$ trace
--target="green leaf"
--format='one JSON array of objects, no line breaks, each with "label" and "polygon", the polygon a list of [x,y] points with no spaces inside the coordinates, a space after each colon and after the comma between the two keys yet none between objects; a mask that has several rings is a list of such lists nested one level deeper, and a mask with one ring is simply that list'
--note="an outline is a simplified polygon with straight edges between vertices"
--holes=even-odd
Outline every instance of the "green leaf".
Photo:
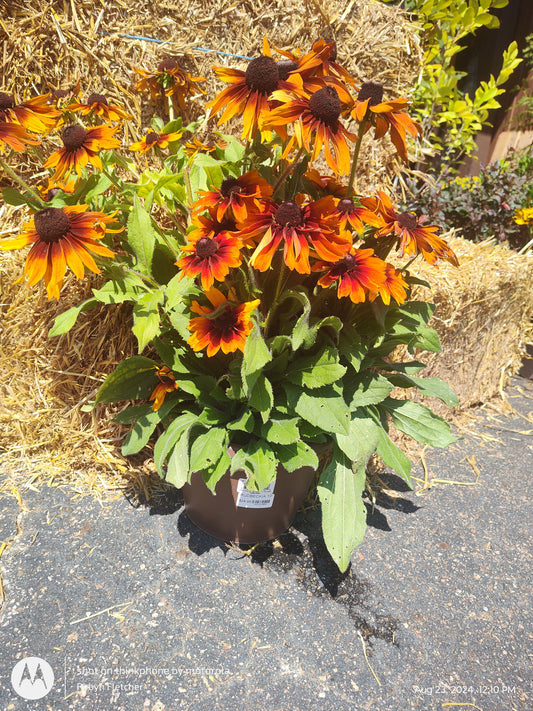
[{"label": "green leaf", "polygon": [[319,428],[324,432],[344,434],[349,433],[350,412],[339,387],[335,385],[324,386],[313,390],[311,392],[303,391],[298,387],[288,383],[284,383],[288,401],[293,410],[304,419]]},{"label": "green leaf", "polygon": [[17,206],[29,204],[32,205],[34,201],[29,197],[27,197],[18,190],[10,187],[2,188],[2,197],[5,203],[13,206]]},{"label": "green leaf", "polygon": [[295,385],[304,386],[312,389],[337,382],[346,372],[346,367],[339,364],[337,350],[332,347],[327,347],[314,354],[298,358],[293,361],[289,366],[286,375],[287,380]]},{"label": "green leaf", "polygon": [[159,411],[153,411],[150,407],[150,410],[136,419],[121,448],[121,452],[123,456],[128,456],[139,452],[148,442],[151,436],[161,419],[161,415]]},{"label": "green leaf", "polygon": [[366,528],[366,508],[362,499],[365,486],[366,477],[364,464],[360,466],[354,471],[350,465],[348,457],[335,446],[332,460],[321,475],[317,489],[322,507],[322,528],[325,542],[328,550],[341,572],[346,571],[349,565],[352,551],[360,544],[363,539]]},{"label": "green leaf", "polygon": [[243,447],[236,452],[231,461],[231,474],[241,470],[248,474],[247,488],[251,490],[256,490],[260,491],[267,487],[276,477],[277,466],[278,462],[274,452],[270,445],[263,440],[258,440]]},{"label": "green leaf", "polygon": [[456,394],[450,386],[439,378],[424,378],[408,377],[407,375],[399,374],[389,376],[389,380],[397,387],[404,388],[417,387],[422,394],[429,397],[434,397],[438,398],[446,404],[454,407],[459,405],[459,400]]},{"label": "green leaf", "polygon": [[207,154],[197,153],[190,169],[189,176],[193,198],[196,199],[199,190],[210,190],[214,187],[220,186],[224,178],[222,167],[225,164]]},{"label": "green leaf", "polygon": [[379,439],[376,451],[386,465],[390,467],[395,471],[412,487],[410,472],[411,472],[411,462],[404,452],[395,445],[382,427],[379,427]]},{"label": "green leaf", "polygon": [[193,425],[197,419],[197,415],[190,412],[186,412],[174,419],[162,435],[158,439],[154,448],[154,462],[157,470],[160,476],[164,477],[164,464],[168,455],[180,437],[184,430]]},{"label": "green leaf", "polygon": [[316,472],[319,462],[318,456],[311,446],[300,441],[297,441],[290,444],[273,444],[273,449],[278,460],[288,472],[292,472],[302,467],[311,466]]},{"label": "green leaf", "polygon": [[152,359],[141,356],[134,356],[120,363],[117,367],[105,380],[99,389],[96,398],[96,404],[120,401],[122,400],[143,398],[149,395],[157,383],[156,370],[156,363]]},{"label": "green leaf", "polygon": [[123,303],[127,301],[137,301],[140,294],[146,290],[142,279],[136,275],[128,274],[124,274],[121,278],[108,280],[100,289],[93,289],[94,298],[100,302],[106,304],[112,304]]},{"label": "green leaf", "polygon": [[159,306],[163,299],[163,294],[159,291],[148,293],[139,298],[135,304],[133,314],[134,323],[132,330],[138,341],[139,352],[142,352],[149,342],[153,340],[159,333],[160,321]]},{"label": "green leaf", "polygon": [[399,430],[421,443],[444,448],[458,439],[452,436],[448,423],[425,406],[418,403],[389,398],[380,405],[391,415],[394,426]]},{"label": "green leaf", "polygon": [[245,390],[251,390],[257,378],[253,376],[263,369],[264,366],[272,360],[272,355],[265,342],[262,336],[259,324],[255,321],[251,331],[245,341],[244,352],[241,371]]},{"label": "green leaf", "polygon": [[351,326],[345,325],[340,333],[338,347],[340,352],[346,360],[349,365],[358,373],[360,365],[364,357],[368,350],[368,346],[363,344],[359,336]]},{"label": "green leaf", "polygon": [[383,370],[390,371],[395,371],[409,375],[413,375],[419,372],[427,366],[420,361],[412,360],[414,361],[400,362],[384,362],[386,361],[377,362],[373,365]]},{"label": "green leaf", "polygon": [[420,349],[431,352],[440,353],[442,349],[437,331],[431,328],[422,327],[417,330],[413,338],[408,345],[408,349],[410,353],[413,353],[415,349]]},{"label": "green leaf", "polygon": [[97,304],[97,299],[91,298],[81,303],[72,307],[55,318],[53,327],[49,331],[48,336],[53,337],[61,335],[68,332],[74,325],[80,313],[84,312],[91,309]]},{"label": "green leaf", "polygon": [[150,275],[153,255],[156,241],[156,236],[150,216],[141,204],[137,196],[135,196],[133,206],[128,219],[127,228],[127,234],[128,242],[132,249],[137,259],[138,266],[143,268],[146,273]]},{"label": "green leaf", "polygon": [[221,454],[227,447],[227,433],[225,428],[219,427],[210,427],[207,431],[202,432],[195,437],[190,448],[190,459],[189,466],[191,472],[201,471],[212,466],[215,466],[220,458]]},{"label": "green leaf", "polygon": [[302,346],[309,331],[309,317],[311,309],[311,305],[307,296],[304,292],[288,291],[286,295],[287,298],[292,297],[301,303],[303,307],[303,312],[296,322],[292,331],[292,344],[293,350],[297,350]]},{"label": "green leaf", "polygon": [[379,430],[382,428],[376,423],[374,418],[363,409],[352,413],[348,435],[335,434],[334,438],[340,450],[357,466],[362,465],[366,467],[367,462],[375,450],[379,440]]},{"label": "green leaf", "polygon": [[292,444],[299,441],[300,437],[300,433],[298,427],[299,418],[287,418],[283,419],[269,419],[266,423],[262,425],[261,432],[261,436],[269,442],[280,444]]},{"label": "green leaf", "polygon": [[261,373],[257,378],[252,390],[248,398],[249,405],[260,413],[264,423],[268,420],[274,401],[272,386],[269,380]]},{"label": "green leaf", "polygon": [[350,402],[350,408],[352,409],[382,402],[390,393],[393,389],[393,386],[388,379],[379,374],[368,371],[364,371],[346,379],[346,394],[347,398]]},{"label": "green leaf", "polygon": [[231,464],[231,459],[225,447],[220,453],[220,456],[216,464],[209,467],[204,471],[203,476],[206,486],[215,494],[215,489],[218,482],[230,468]]},{"label": "green leaf", "polygon": [[189,465],[189,438],[193,425],[189,425],[181,433],[176,443],[168,460],[167,470],[165,476],[165,480],[173,485],[177,488],[181,488],[188,480],[190,468]]},{"label": "green leaf", "polygon": [[253,414],[250,410],[246,409],[241,416],[232,421],[227,424],[227,429],[232,430],[242,431],[250,433],[254,430],[255,426],[255,419]]}]

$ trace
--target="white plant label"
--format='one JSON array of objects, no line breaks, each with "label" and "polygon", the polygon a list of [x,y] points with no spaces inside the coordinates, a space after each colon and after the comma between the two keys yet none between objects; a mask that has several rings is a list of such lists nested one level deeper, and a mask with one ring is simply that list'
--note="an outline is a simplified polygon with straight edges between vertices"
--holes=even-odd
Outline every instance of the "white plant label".
[{"label": "white plant label", "polygon": [[263,491],[249,491],[246,487],[246,478],[239,478],[237,486],[237,492],[238,494],[236,504],[237,507],[246,508],[271,508],[274,500],[274,496],[275,480],[268,485]]}]

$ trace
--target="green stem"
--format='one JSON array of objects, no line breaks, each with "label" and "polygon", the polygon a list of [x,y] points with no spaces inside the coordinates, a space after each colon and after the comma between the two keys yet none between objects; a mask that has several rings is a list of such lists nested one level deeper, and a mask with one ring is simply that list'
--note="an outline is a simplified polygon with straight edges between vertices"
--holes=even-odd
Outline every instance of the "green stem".
[{"label": "green stem", "polygon": [[267,315],[264,328],[265,336],[268,332],[268,328],[277,305],[279,297],[281,292],[283,280],[285,273],[285,263],[282,254],[281,263],[281,267],[279,271],[278,279],[274,298]]},{"label": "green stem", "polygon": [[14,180],[28,193],[32,196],[35,200],[44,205],[44,202],[40,196],[21,178],[0,158],[0,165],[9,176]]},{"label": "green stem", "polygon": [[347,190],[346,197],[351,197],[353,191],[353,187],[355,179],[355,173],[356,169],[363,136],[365,132],[368,122],[368,118],[366,114],[360,125],[356,144],[354,150],[351,169]]},{"label": "green stem", "polygon": [[158,288],[161,286],[154,279],[147,275],[133,269],[129,267],[123,267],[125,271],[131,274],[135,275],[139,277],[156,288]]},{"label": "green stem", "polygon": [[194,201],[193,198],[192,189],[190,180],[189,167],[185,166],[183,170],[184,181],[187,197],[189,203],[188,207],[189,211]]},{"label": "green stem", "polygon": [[106,166],[102,166],[102,171],[106,176],[118,190],[122,190],[122,186],[118,179],[107,170]]},{"label": "green stem", "polygon": [[274,186],[273,191],[273,197],[275,197],[276,193],[287,177],[301,156],[304,150],[303,147],[301,147],[293,161],[288,163]]}]

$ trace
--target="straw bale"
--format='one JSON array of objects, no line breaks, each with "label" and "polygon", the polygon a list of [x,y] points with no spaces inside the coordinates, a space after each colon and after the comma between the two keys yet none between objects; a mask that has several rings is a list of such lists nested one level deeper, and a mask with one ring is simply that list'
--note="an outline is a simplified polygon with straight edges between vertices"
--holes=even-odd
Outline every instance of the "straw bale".
[{"label": "straw bale", "polygon": [[[441,263],[438,270],[421,261],[413,272],[431,284],[431,289],[422,288],[419,293],[420,297],[435,304],[436,309],[429,325],[439,333],[443,351],[438,354],[423,354],[422,360],[428,365],[422,373],[425,377],[438,377],[449,383],[459,396],[460,410],[483,403],[498,395],[520,369],[527,344],[533,342],[533,256],[518,253],[503,245],[490,240],[476,244],[458,237],[450,237],[448,242],[459,258],[460,266],[459,270],[448,263]],[[436,399],[429,399],[428,404],[441,415],[450,416],[450,408]]]},{"label": "straw bale", "polygon": [[[214,63],[244,68],[247,60],[215,54],[218,50],[247,57],[260,55],[264,36],[281,49],[307,51],[312,41],[321,36],[337,41],[339,60],[360,81],[381,81],[388,96],[407,96],[420,70],[421,52],[417,29],[400,8],[366,0],[296,0],[290,3],[274,0],[240,4],[229,0],[148,1],[110,0],[0,0],[0,56],[3,91],[14,92],[18,100],[49,91],[71,87],[80,79],[84,96],[95,91],[124,107],[135,117],[125,128],[125,144],[139,137],[155,108],[136,92],[134,66],[152,70],[164,57],[174,56],[191,75],[207,78],[202,88],[211,99],[222,87],[210,69]],[[130,312],[122,306],[98,309],[82,314],[72,331],[59,339],[46,336],[56,314],[85,298],[99,282],[94,276],[79,284],[71,277],[59,303],[46,301],[45,289],[12,283],[21,275],[25,254],[0,252],[0,460],[4,466],[1,490],[16,492],[38,480],[68,485],[96,494],[126,488],[134,495],[149,499],[167,490],[155,473],[149,454],[125,460],[118,451],[125,429],[111,421],[115,406],[100,407],[90,413],[83,408],[93,399],[99,385],[118,362],[135,353]],[[361,178],[357,187],[364,193],[389,184],[398,168],[390,142],[374,142],[368,133],[361,154]],[[20,209],[1,206],[0,237],[15,232],[25,217]],[[37,165],[26,155],[17,157],[23,176],[34,185],[46,174],[36,174]],[[205,98],[199,91],[184,116],[185,122],[200,117]],[[208,121],[203,130],[216,130],[216,120]],[[11,182],[2,175],[0,188]],[[229,133],[231,125],[222,125],[221,130]],[[161,40],[162,45],[139,37]]]}]

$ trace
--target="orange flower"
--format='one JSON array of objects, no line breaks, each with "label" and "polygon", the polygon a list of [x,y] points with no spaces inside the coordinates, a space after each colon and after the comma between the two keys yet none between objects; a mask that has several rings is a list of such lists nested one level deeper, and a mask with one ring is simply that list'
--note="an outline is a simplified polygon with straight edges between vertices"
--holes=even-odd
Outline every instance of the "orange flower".
[{"label": "orange flower", "polygon": [[95,273],[100,272],[90,253],[106,257],[115,256],[112,251],[98,242],[108,232],[121,230],[110,230],[105,226],[114,221],[113,215],[109,216],[101,212],[87,212],[88,205],[76,205],[59,208],[49,207],[39,211],[22,227],[22,234],[15,238],[0,242],[0,248],[4,250],[18,249],[30,244],[32,245],[25,262],[24,273],[19,282],[25,278],[30,286],[35,285],[40,279],[44,278],[49,298],[59,299],[60,289],[68,266],[79,280],[85,275],[84,267]]},{"label": "orange flower", "polygon": [[40,141],[36,139],[30,134],[19,124],[7,121],[0,121],[0,149],[3,153],[6,144],[15,151],[20,153],[24,152],[28,145],[39,145]]},{"label": "orange flower", "polygon": [[386,263],[385,272],[385,283],[375,291],[370,291],[369,296],[370,301],[374,301],[379,294],[386,305],[390,304],[391,297],[399,304],[404,303],[407,297],[407,293],[408,285],[400,271],[395,269],[393,265]]},{"label": "orange flower", "polygon": [[120,141],[112,136],[119,128],[106,125],[86,129],[80,124],[72,124],[62,130],[61,136],[64,147],[52,154],[44,164],[44,168],[57,167],[54,176],[54,180],[60,180],[74,170],[81,177],[82,170],[89,163],[98,169],[102,169],[102,164],[98,154],[98,150],[116,148],[120,146]]},{"label": "orange flower", "polygon": [[129,149],[133,151],[137,151],[141,153],[145,153],[156,146],[162,149],[168,148],[169,143],[174,142],[179,140],[183,134],[183,131],[173,132],[167,134],[150,131],[141,140],[130,145]]},{"label": "orange flower", "polygon": [[155,411],[159,410],[164,401],[166,394],[178,389],[179,388],[174,375],[170,369],[165,365],[160,368],[156,368],[156,374],[160,381],[156,386],[150,396],[149,401],[154,401],[152,409]]},{"label": "orange flower", "polygon": [[227,215],[240,222],[246,220],[248,214],[259,211],[260,205],[260,200],[270,197],[273,191],[272,187],[256,170],[252,170],[237,178],[230,176],[226,177],[218,190],[206,191],[199,191],[200,197],[193,206],[193,212],[200,212],[206,209],[216,208],[216,218],[219,222]]},{"label": "orange flower", "polygon": [[[441,229],[436,225],[425,225],[426,215],[418,218],[413,212],[396,213],[389,197],[382,191],[377,191],[379,212],[383,218],[385,224],[373,235],[377,238],[393,234],[399,241],[400,256],[407,255],[415,257],[420,251],[426,261],[433,264],[439,259],[444,259],[456,266],[460,266],[455,254],[444,240],[435,234]],[[363,198],[361,202],[370,206],[376,203],[373,198]]]},{"label": "orange flower", "polygon": [[87,99],[86,103],[77,103],[69,104],[66,109],[72,112],[79,112],[83,115],[87,115],[93,113],[99,116],[105,120],[119,122],[125,119],[130,119],[133,117],[120,107],[109,104],[107,98],[103,95],[96,93],[92,93]]},{"label": "orange flower", "polygon": [[367,294],[378,292],[383,288],[386,278],[385,272],[386,263],[378,257],[374,256],[374,251],[370,249],[358,249],[352,246],[346,255],[334,263],[320,262],[313,266],[313,271],[327,269],[326,273],[318,280],[318,284],[326,288],[337,282],[337,294],[339,298],[348,296],[354,304],[365,301]]},{"label": "orange flower", "polygon": [[243,139],[252,140],[258,129],[262,131],[261,121],[270,109],[269,97],[277,88],[284,88],[289,89],[291,85],[281,80],[277,64],[273,58],[267,55],[263,55],[250,61],[246,70],[233,69],[224,67],[213,67],[213,70],[219,79],[231,85],[218,94],[213,101],[207,103],[206,107],[214,114],[224,110],[217,124],[227,121],[237,114],[242,114],[244,127],[242,135]]},{"label": "orange flower", "polygon": [[77,183],[77,179],[70,180],[66,183],[58,182],[49,177],[46,186],[39,186],[38,190],[43,200],[47,202],[51,201],[59,192],[62,192],[70,194],[74,193]]},{"label": "orange flower", "polygon": [[[286,135],[285,126],[294,122],[294,134],[285,149],[284,156],[288,154],[295,143],[311,154],[311,162],[317,159],[323,145],[327,164],[337,174],[348,174],[350,170],[350,151],[346,138],[355,141],[356,136],[347,131],[339,120],[342,107],[338,92],[331,86],[325,86],[308,97],[297,97],[284,90],[275,91],[272,98],[282,102],[282,105],[272,110],[263,123],[264,127],[276,130],[283,139]],[[333,154],[330,148],[330,142],[333,148]]]},{"label": "orange flower", "polygon": [[332,215],[338,219],[339,228],[344,231],[348,224],[359,234],[363,234],[366,225],[370,225],[376,227],[383,227],[383,219],[375,212],[359,204],[351,198],[343,198],[338,201],[336,208]]},{"label": "orange flower", "polygon": [[196,215],[192,219],[192,224],[197,227],[187,235],[188,244],[181,248],[186,254],[175,263],[183,270],[184,275],[191,277],[200,276],[202,287],[206,290],[212,287],[215,280],[223,281],[231,268],[239,267],[242,261],[240,252],[241,242],[231,231],[235,229],[235,225],[231,220],[218,221],[216,215],[216,208],[211,208],[209,217]]},{"label": "orange flower", "polygon": [[341,198],[346,195],[346,186],[339,182],[335,176],[325,176],[320,174],[319,171],[314,168],[309,168],[303,176],[323,195],[330,195]]},{"label": "orange flower", "polygon": [[225,354],[239,350],[244,351],[245,341],[252,328],[251,313],[260,303],[259,299],[239,304],[234,299],[234,292],[230,290],[228,299],[217,289],[213,287],[207,291],[206,296],[213,308],[202,306],[196,301],[192,302],[191,311],[203,315],[190,320],[188,329],[193,332],[187,342],[195,352],[207,348],[208,357],[214,356],[220,349]]},{"label": "orange flower", "polygon": [[312,249],[320,258],[333,261],[343,256],[349,247],[350,242],[345,237],[336,235],[330,223],[329,217],[334,207],[334,199],[328,196],[314,202],[303,203],[303,196],[297,196],[296,201],[285,201],[278,205],[271,200],[265,201],[263,212],[252,215],[241,227],[240,237],[244,240],[252,240],[257,237],[261,238],[250,260],[250,265],[262,272],[270,267],[274,255],[278,247],[283,244],[285,265],[301,274],[307,274],[311,272],[309,257]]},{"label": "orange flower", "polygon": [[51,94],[40,95],[29,100],[18,104],[16,103],[13,95],[4,92],[0,92],[0,121],[12,121],[18,123],[26,129],[35,133],[47,133],[56,126],[58,118],[62,113],[49,104]]},{"label": "orange flower", "polygon": [[172,58],[166,58],[159,63],[155,72],[151,72],[143,69],[135,68],[133,69],[143,78],[136,83],[136,89],[139,91],[149,89],[152,100],[155,101],[163,94],[167,97],[171,97],[172,103],[175,110],[185,108],[185,104],[187,96],[192,93],[193,89],[197,89],[204,93],[199,87],[195,87],[194,84],[205,81],[205,77],[192,77],[189,73],[185,74],[179,67],[178,62]]},{"label": "orange flower", "polygon": [[400,156],[404,161],[408,161],[406,141],[406,131],[415,139],[421,132],[421,126],[410,118],[404,111],[408,104],[408,99],[402,98],[382,102],[383,94],[383,86],[376,82],[365,82],[362,86],[357,99],[354,103],[351,112],[352,117],[359,122],[370,119],[367,130],[373,125],[375,129],[374,138],[382,138],[390,128],[390,137]]}]

